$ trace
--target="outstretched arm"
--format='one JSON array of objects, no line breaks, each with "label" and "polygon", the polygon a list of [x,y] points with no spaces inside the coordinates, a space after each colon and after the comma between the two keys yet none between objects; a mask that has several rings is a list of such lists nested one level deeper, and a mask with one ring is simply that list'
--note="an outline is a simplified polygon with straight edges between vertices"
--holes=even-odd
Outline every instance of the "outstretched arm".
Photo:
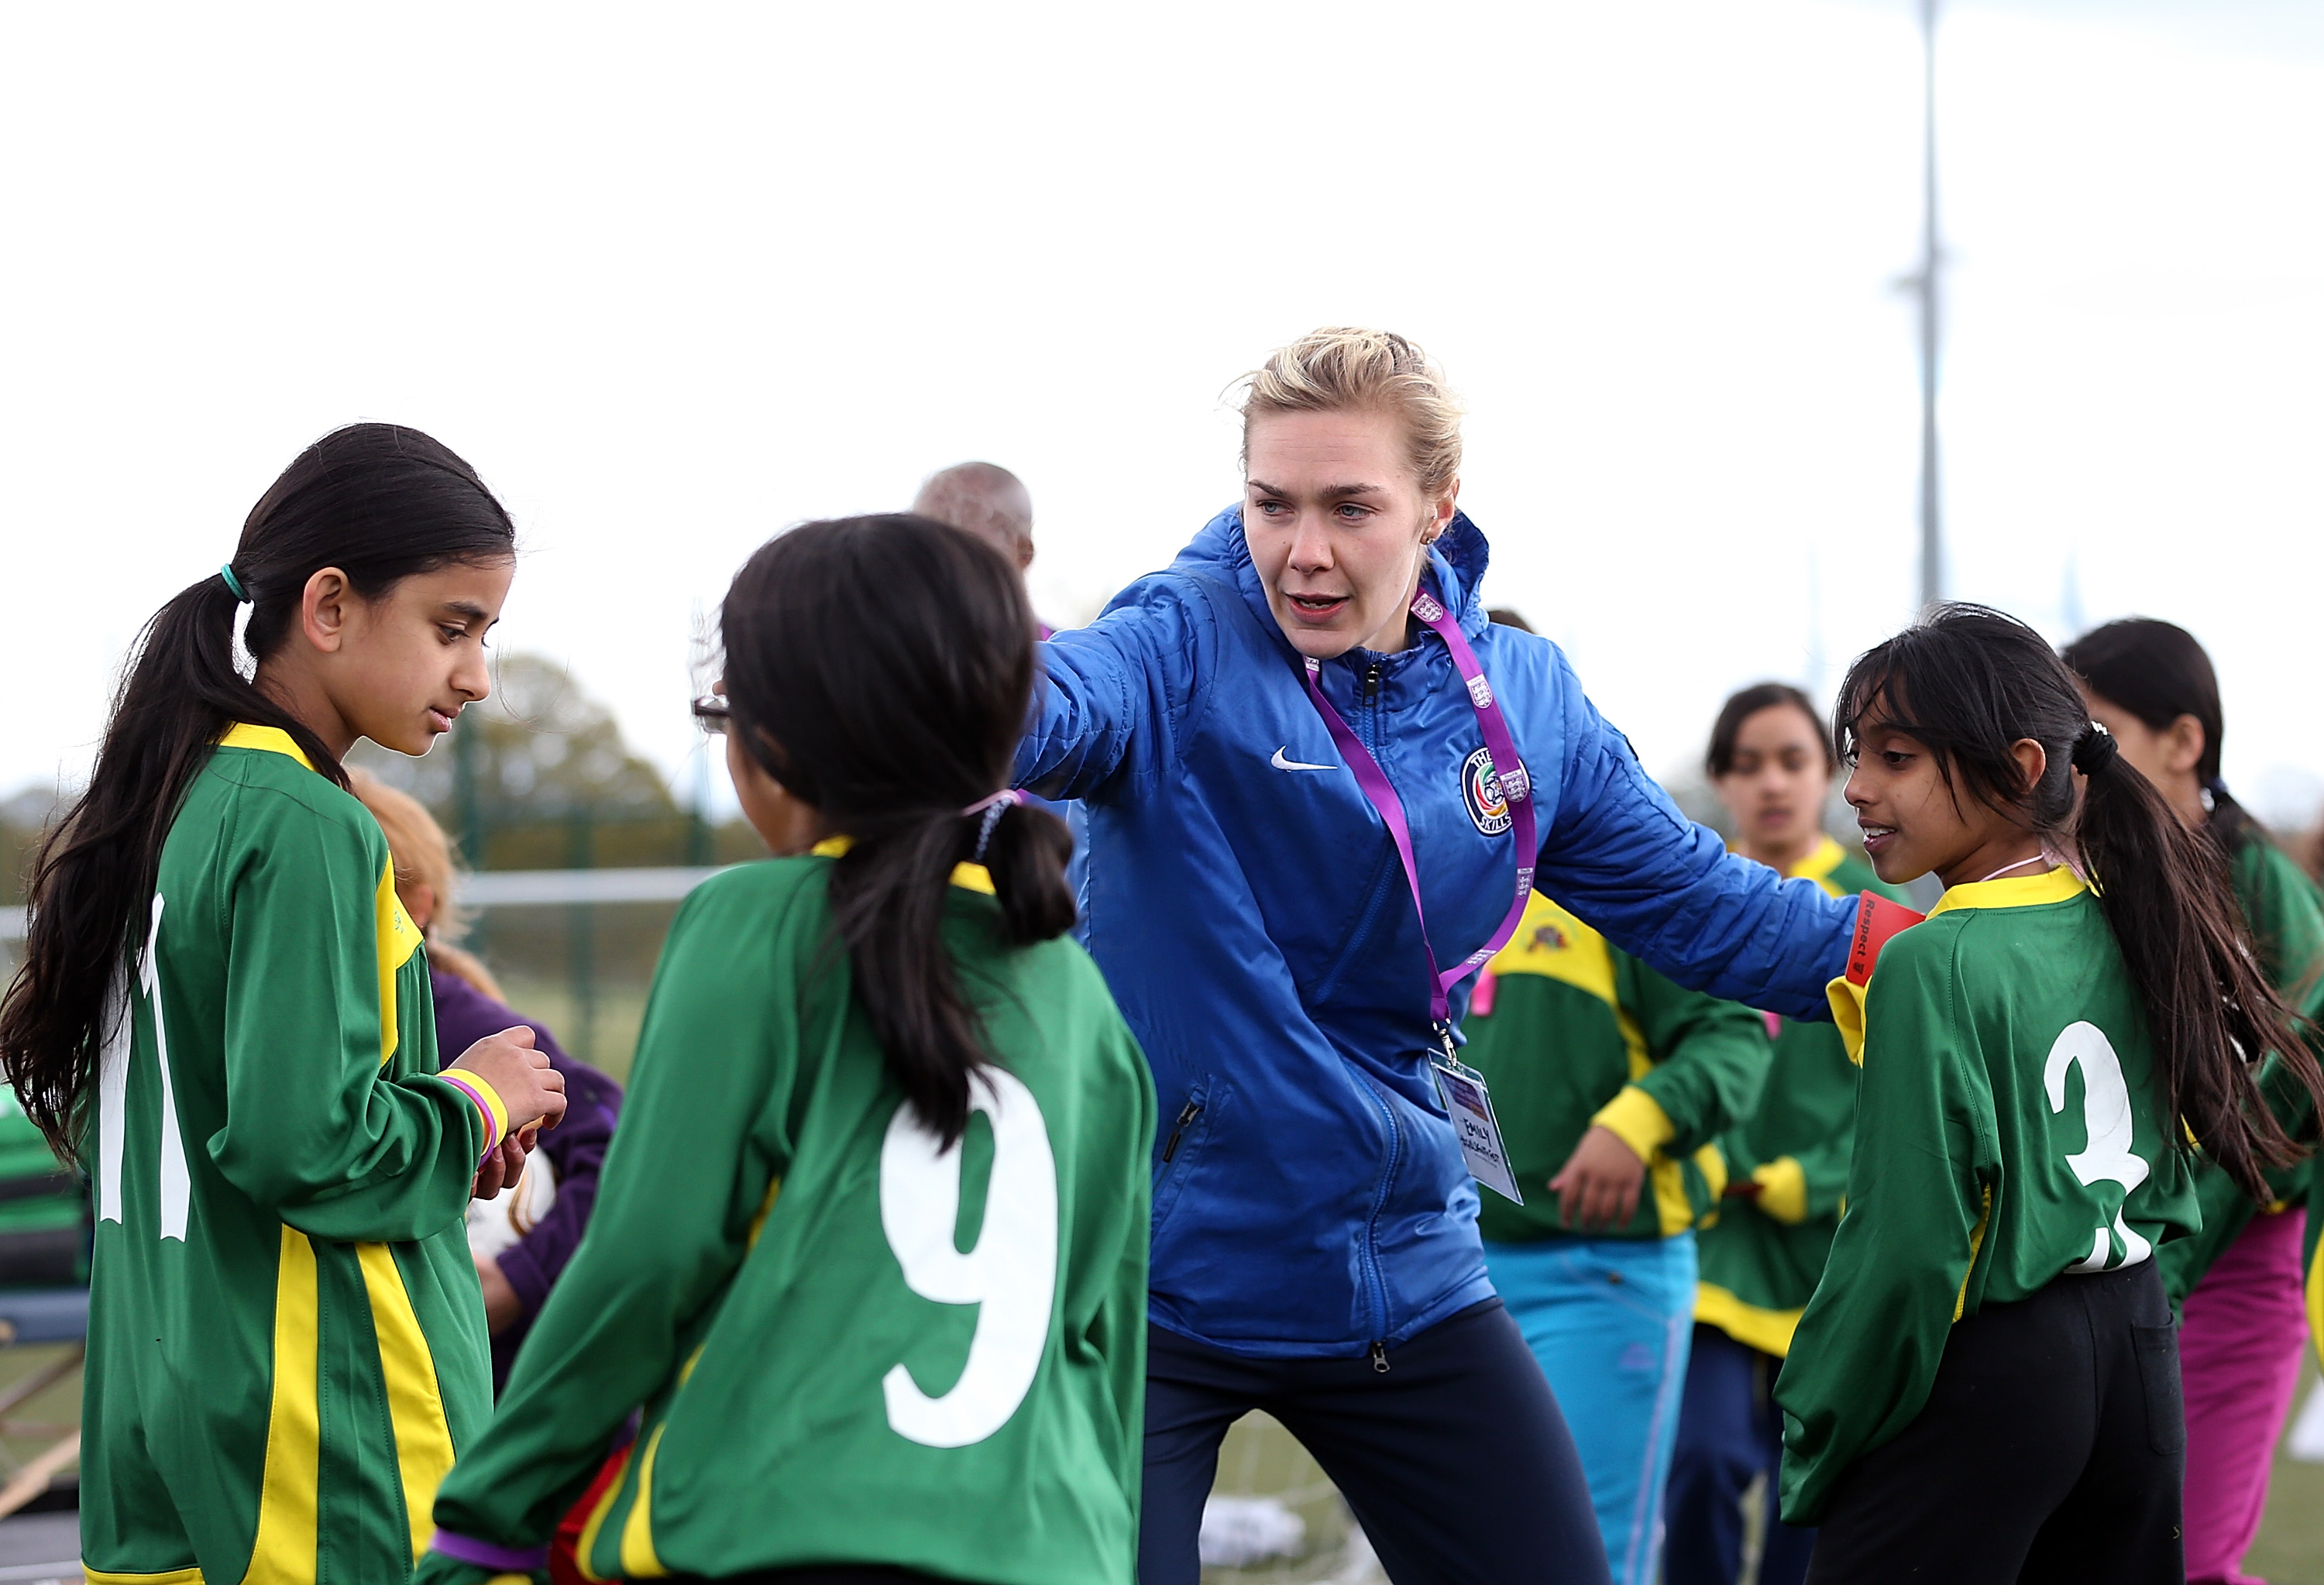
[{"label": "outstretched arm", "polygon": [[1766,865],[1728,852],[1714,831],[1690,822],[1641,768],[1627,739],[1600,716],[1560,655],[1565,757],[1542,843],[1536,883],[1613,941],[1683,986],[1797,1018],[1830,1018],[1823,987],[1842,972],[1858,906],[1856,899],[1833,899],[1811,880],[1784,880]]},{"label": "outstretched arm", "polygon": [[1042,675],[1037,678],[1032,714],[1016,759],[1015,783],[1046,797],[1121,801],[1134,797],[1176,768],[1215,670],[1217,614],[1185,578],[1157,574],[1124,590],[1093,624],[1037,645]]}]

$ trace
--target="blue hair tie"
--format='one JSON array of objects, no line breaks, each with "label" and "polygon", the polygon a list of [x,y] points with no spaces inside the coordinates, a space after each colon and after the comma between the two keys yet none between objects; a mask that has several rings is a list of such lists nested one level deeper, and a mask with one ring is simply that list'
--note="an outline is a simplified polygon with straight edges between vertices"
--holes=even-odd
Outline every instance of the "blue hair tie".
[{"label": "blue hair tie", "polygon": [[228,563],[221,566],[218,572],[226,585],[239,603],[248,604],[252,599]]}]

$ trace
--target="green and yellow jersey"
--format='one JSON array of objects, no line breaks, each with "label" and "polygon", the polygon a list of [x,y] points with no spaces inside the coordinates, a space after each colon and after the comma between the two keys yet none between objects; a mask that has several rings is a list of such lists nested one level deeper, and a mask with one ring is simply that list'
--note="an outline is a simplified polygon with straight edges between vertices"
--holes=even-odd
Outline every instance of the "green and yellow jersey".
[{"label": "green and yellow jersey", "polygon": [[945,1148],[902,1101],[832,933],[826,857],[807,856],[747,865],[708,880],[679,909],[656,973],[626,1102],[586,1238],[540,1314],[488,1430],[444,1485],[435,1510],[445,1534],[420,1571],[426,1585],[469,1585],[533,1562],[634,1409],[643,1423],[621,1474],[589,1514],[576,1550],[590,1578],[729,1577],[811,1563],[896,1566],[994,1585],[1131,1585],[1141,1465],[1149,1164],[1156,1101],[1141,1054],[1092,961],[1070,939],[1008,946],[985,871],[963,865],[948,895],[944,937],[997,1061],[971,1083],[976,1109],[964,1138]]},{"label": "green and yellow jersey", "polygon": [[[2230,878],[2236,900],[2269,979],[2295,1013],[2306,1019],[2311,1046],[2324,1048],[2316,1021],[2324,1018],[2324,895],[2282,848],[2255,834],[2236,845],[2230,861]],[[2196,1175],[2204,1221],[2200,1233],[2168,1247],[2159,1257],[2166,1288],[2175,1307],[2181,1304],[2214,1263],[2247,1228],[2255,1215],[2298,1214],[2309,1203],[2313,1164],[2309,1158],[2266,1174],[2273,1199],[2261,1208],[2226,1174],[2199,1158]],[[2307,1132],[2313,1110],[2309,1099],[2271,1054],[2258,1072],[2260,1088],[2278,1119],[2297,1139]]]},{"label": "green and yellow jersey", "polygon": [[[1758,1183],[1756,1197],[1729,1196],[1699,1238],[1700,1283],[1696,1317],[1752,1349],[1780,1358],[1787,1352],[1802,1311],[1817,1286],[1837,1228],[1854,1140],[1858,1071],[1833,1024],[1779,1018],[1764,1014],[1775,1037],[1767,1076],[1756,1108],[1718,1142],[1732,1177]],[[1881,881],[1868,865],[1827,835],[1816,852],[1786,873],[1814,880],[1832,897],[1851,897],[1867,890],[1903,902],[1904,892]]]},{"label": "green and yellow jersey", "polygon": [[1785,1419],[1781,1510],[1789,1524],[1816,1524],[1842,1473],[1858,1459],[1895,1437],[1923,1410],[1953,1322],[1987,1304],[2022,1301],[2064,1275],[2133,1266],[2200,1225],[2191,1165],[2163,1117],[2143,1004],[2096,898],[2069,869],[1950,888],[1928,918],[1887,941],[1859,1005],[1834,982],[1841,1028],[1860,1031],[1862,1071],[1845,1213],[1774,1391]]},{"label": "green and yellow jersey", "polygon": [[1715,1138],[1752,1108],[1766,1068],[1770,1042],[1759,1014],[1678,986],[1618,947],[1552,899],[1536,890],[1509,945],[1486,965],[1489,981],[1464,1022],[1464,1059],[1486,1076],[1514,1175],[1527,1198],[1521,1207],[1496,1194],[1483,1194],[1479,1230],[1489,1241],[1525,1242],[1571,1233],[1558,1222],[1558,1202],[1546,1186],[1593,1122],[1615,1131],[1649,1165],[1649,1184],[1628,1224],[1599,1236],[1652,1239],[1694,1229],[1718,1204],[1728,1174]]},{"label": "green and yellow jersey", "polygon": [[406,1580],[427,1541],[436,1485],[491,1412],[488,1339],[463,1221],[487,1129],[475,1102],[437,1073],[430,988],[419,934],[396,901],[385,839],[364,806],[312,769],[285,733],[242,724],[228,733],[196,776],[163,844],[155,893],[129,945],[99,1059],[95,1111],[81,1154],[94,1178],[97,1213],[81,1462],[82,1559],[91,1585],[211,1585]]}]

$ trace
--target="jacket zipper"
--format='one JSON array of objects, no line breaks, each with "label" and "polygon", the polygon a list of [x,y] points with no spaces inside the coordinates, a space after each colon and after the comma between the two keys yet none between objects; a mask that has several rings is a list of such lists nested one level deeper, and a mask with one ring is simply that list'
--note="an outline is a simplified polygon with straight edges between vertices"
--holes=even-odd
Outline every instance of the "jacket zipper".
[{"label": "jacket zipper", "polygon": [[1172,1161],[1187,1129],[1203,1110],[1202,1102],[1188,1101],[1176,1119],[1161,1156],[1162,1164],[1167,1165]]},{"label": "jacket zipper", "polygon": [[1388,1322],[1388,1302],[1378,1255],[1378,1225],[1400,1157],[1401,1134],[1391,1106],[1374,1088],[1369,1078],[1351,1064],[1348,1067],[1351,1080],[1378,1109],[1388,1131],[1386,1159],[1378,1178],[1363,1232],[1361,1263],[1367,1281],[1368,1295],[1379,1325],[1385,1331]]},{"label": "jacket zipper", "polygon": [[[1387,1126],[1387,1156],[1376,1184],[1364,1230],[1362,1263],[1370,1292],[1369,1295],[1379,1327],[1385,1332],[1389,1321],[1384,1276],[1380,1270],[1378,1251],[1378,1224],[1401,1155],[1401,1135],[1391,1104],[1376,1092],[1368,1077],[1360,1071],[1351,1071],[1351,1077],[1375,1104]],[[1367,664],[1362,685],[1363,722],[1369,747],[1377,751],[1381,741],[1379,696],[1384,662],[1377,658]],[[1384,1347],[1376,1341],[1372,1356],[1375,1370],[1385,1369]]]},{"label": "jacket zipper", "polygon": [[1384,1340],[1376,1340],[1370,1344],[1370,1363],[1375,1373],[1385,1374],[1391,1369],[1386,1354]]}]

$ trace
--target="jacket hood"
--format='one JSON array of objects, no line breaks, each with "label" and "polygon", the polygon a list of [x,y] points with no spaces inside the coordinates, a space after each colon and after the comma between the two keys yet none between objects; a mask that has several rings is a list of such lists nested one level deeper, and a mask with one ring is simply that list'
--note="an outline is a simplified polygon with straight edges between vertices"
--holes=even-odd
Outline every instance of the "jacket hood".
[{"label": "jacket hood", "polygon": [[[1457,511],[1449,528],[1428,550],[1429,579],[1442,602],[1457,616],[1462,631],[1473,639],[1489,625],[1480,591],[1489,558],[1489,545],[1481,532],[1464,513]],[[1222,511],[1211,520],[1175,560],[1171,570],[1205,575],[1232,582],[1254,613],[1263,620],[1270,631],[1280,631],[1248,548],[1240,504]]]}]

